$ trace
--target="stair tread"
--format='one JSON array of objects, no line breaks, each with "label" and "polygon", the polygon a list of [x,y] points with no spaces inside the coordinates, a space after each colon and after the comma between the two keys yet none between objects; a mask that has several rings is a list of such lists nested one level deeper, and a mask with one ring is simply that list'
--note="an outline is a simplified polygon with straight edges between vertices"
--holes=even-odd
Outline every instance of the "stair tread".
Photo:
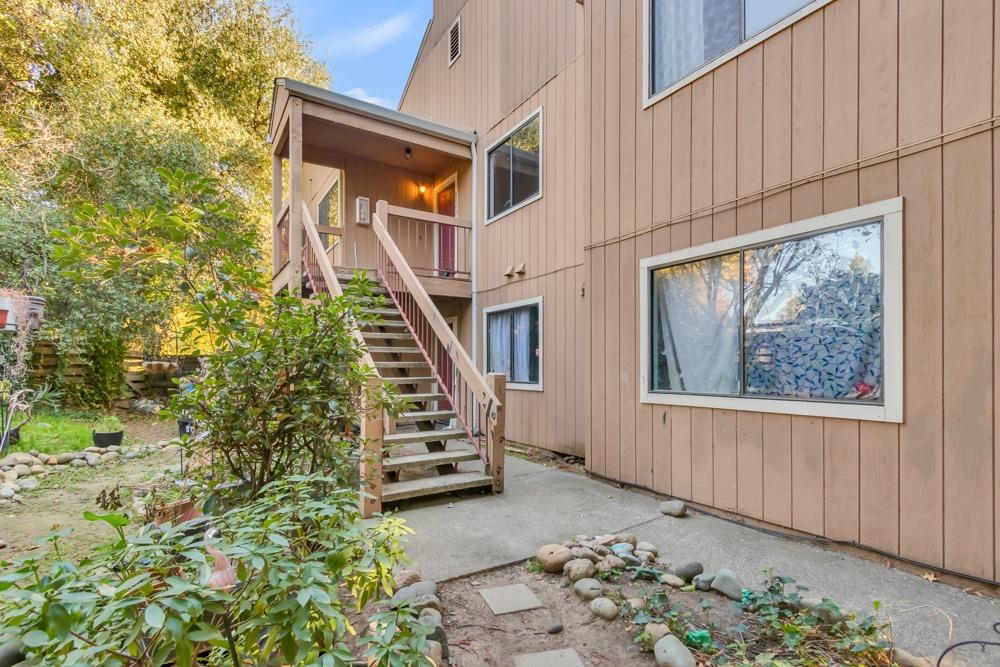
[{"label": "stair tread", "polygon": [[430,410],[428,411],[422,411],[404,412],[396,419],[397,423],[409,423],[421,421],[429,421],[443,419],[449,419],[457,417],[456,413],[451,410]]},{"label": "stair tread", "polygon": [[382,466],[383,471],[390,472],[396,470],[433,467],[438,465],[449,464],[478,460],[480,456],[474,451],[444,451],[440,452],[429,452],[389,457],[383,459]]},{"label": "stair tread", "polygon": [[375,364],[377,368],[420,368],[429,367],[426,361],[376,361]]},{"label": "stair tread", "polygon": [[410,401],[419,402],[437,400],[445,400],[446,398],[445,394],[431,392],[427,393],[416,392],[418,393],[406,394],[400,394],[400,396]]},{"label": "stair tread", "polygon": [[388,445],[421,443],[459,439],[467,437],[466,431],[459,429],[440,429],[435,430],[408,432],[389,434],[383,436],[383,443]]},{"label": "stair tread", "polygon": [[482,473],[468,472],[415,479],[385,484],[382,491],[382,500],[384,504],[404,499],[444,493],[465,489],[492,485],[493,481],[491,477]]},{"label": "stair tread", "polygon": [[402,320],[383,320],[378,322],[364,321],[360,323],[364,327],[382,327],[401,328],[406,329],[407,327],[406,323]]},{"label": "stair tread", "polygon": [[397,347],[387,346],[369,346],[367,350],[371,353],[384,353],[407,354],[420,354],[421,352],[420,347],[405,347],[401,346]]},{"label": "stair tread", "polygon": [[363,337],[379,340],[395,340],[412,341],[413,337],[410,333],[382,332],[362,332]]},{"label": "stair tread", "polygon": [[417,384],[427,382],[435,382],[436,378],[432,376],[406,377],[383,377],[381,379],[390,383],[403,384]]},{"label": "stair tread", "polygon": [[362,307],[361,311],[366,314],[389,315],[400,317],[401,316],[398,310],[394,308],[384,308]]}]

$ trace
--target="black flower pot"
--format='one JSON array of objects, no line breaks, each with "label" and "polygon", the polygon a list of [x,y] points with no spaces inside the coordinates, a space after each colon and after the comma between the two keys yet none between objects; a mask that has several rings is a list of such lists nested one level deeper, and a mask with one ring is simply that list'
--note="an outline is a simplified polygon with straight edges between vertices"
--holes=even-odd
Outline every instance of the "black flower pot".
[{"label": "black flower pot", "polygon": [[92,438],[94,446],[99,447],[121,446],[123,442],[124,433],[123,429],[115,432],[92,432]]},{"label": "black flower pot", "polygon": [[193,434],[193,420],[189,418],[177,418],[178,432],[178,436],[181,437],[187,435],[189,436]]}]

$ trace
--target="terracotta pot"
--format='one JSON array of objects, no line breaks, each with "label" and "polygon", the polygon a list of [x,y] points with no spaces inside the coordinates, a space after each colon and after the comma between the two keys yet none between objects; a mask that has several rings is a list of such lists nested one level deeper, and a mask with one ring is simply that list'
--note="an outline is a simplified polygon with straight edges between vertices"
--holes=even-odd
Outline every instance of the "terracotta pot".
[{"label": "terracotta pot", "polygon": [[183,498],[166,505],[158,509],[154,517],[154,524],[170,523],[173,525],[178,525],[199,517],[201,513],[190,499]]}]

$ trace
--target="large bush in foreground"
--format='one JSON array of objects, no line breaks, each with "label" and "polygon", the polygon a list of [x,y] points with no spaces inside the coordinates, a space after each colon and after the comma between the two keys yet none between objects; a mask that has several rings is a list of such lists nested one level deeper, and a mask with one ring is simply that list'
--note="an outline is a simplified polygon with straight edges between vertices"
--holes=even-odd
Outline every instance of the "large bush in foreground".
[{"label": "large bush in foreground", "polygon": [[[107,667],[150,667],[170,662],[178,666],[305,665],[350,665],[352,658],[349,642],[356,631],[346,613],[350,602],[360,608],[380,591],[390,592],[392,567],[404,557],[399,539],[410,531],[396,518],[369,524],[361,520],[355,495],[338,487],[334,479],[315,476],[291,478],[266,486],[256,500],[212,520],[201,518],[178,526],[146,527],[133,535],[126,535],[127,518],[118,514],[87,517],[113,525],[119,539],[92,559],[75,564],[59,558],[57,533],[50,538],[56,546],[56,563],[44,566],[42,557],[27,561],[0,579],[0,643],[19,638],[25,643],[29,665],[101,665]],[[381,613],[362,642],[376,646],[391,644],[400,665],[428,664],[420,655],[426,644],[426,632],[414,629],[413,614],[404,608]]]}]

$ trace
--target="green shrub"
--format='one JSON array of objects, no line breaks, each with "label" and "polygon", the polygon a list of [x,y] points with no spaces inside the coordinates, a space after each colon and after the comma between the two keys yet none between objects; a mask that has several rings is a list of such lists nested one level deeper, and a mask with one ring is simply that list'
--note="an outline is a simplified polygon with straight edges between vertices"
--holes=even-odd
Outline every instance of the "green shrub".
[{"label": "green shrub", "polygon": [[[381,593],[391,593],[391,569],[404,558],[400,540],[409,531],[400,519],[384,518],[372,524],[361,521],[356,494],[338,487],[332,477],[293,477],[264,487],[256,500],[212,520],[204,517],[178,526],[148,527],[127,536],[128,519],[121,514],[85,515],[113,526],[118,539],[93,559],[74,564],[61,559],[57,542],[66,532],[50,535],[57,561],[46,570],[39,555],[0,578],[0,642],[21,637],[27,649],[28,665],[86,665],[151,667],[172,659],[176,665],[232,666],[277,664],[308,665],[348,665],[352,659],[348,641],[356,631],[346,613],[349,601],[360,609]],[[419,655],[426,645],[427,630],[414,624],[414,615],[404,609],[379,615],[366,638],[379,665],[428,663]],[[236,586],[225,586],[225,577],[213,579],[213,572],[233,573]],[[220,536],[207,539],[202,535],[213,524]],[[232,566],[225,569],[220,553]]]}]

